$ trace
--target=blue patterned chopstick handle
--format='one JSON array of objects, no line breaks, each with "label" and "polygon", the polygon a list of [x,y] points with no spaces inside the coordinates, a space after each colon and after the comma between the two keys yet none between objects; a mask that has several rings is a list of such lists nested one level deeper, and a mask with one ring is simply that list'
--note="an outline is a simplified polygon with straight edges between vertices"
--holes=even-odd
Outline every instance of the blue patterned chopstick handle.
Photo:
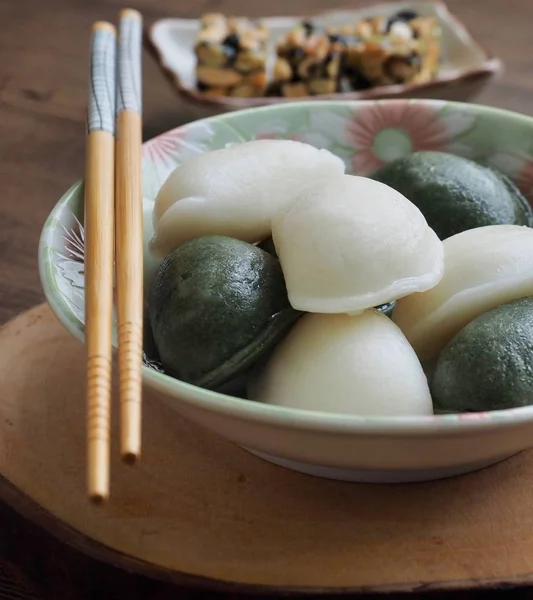
[{"label": "blue patterned chopstick handle", "polygon": [[116,36],[114,27],[108,23],[101,22],[94,25],[91,41],[89,96],[87,118],[87,133],[94,131],[105,131],[115,134],[116,100]]},{"label": "blue patterned chopstick handle", "polygon": [[118,62],[117,113],[123,110],[131,110],[141,114],[142,110],[141,52],[142,44],[142,16],[136,11],[130,9],[122,11],[119,27]]}]

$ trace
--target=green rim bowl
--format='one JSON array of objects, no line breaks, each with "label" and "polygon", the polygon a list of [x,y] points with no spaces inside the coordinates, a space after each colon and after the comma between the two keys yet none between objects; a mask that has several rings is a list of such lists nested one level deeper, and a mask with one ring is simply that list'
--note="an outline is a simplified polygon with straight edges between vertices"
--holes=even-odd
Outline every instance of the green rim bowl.
[{"label": "green rim bowl", "polygon": [[[343,416],[266,405],[195,387],[143,365],[143,384],[179,413],[267,460],[296,470],[334,479],[384,482],[429,480],[471,471],[503,459],[533,445],[533,407],[481,413],[400,418]],[[484,106],[432,100],[383,100],[379,101],[331,101],[297,102],[233,112],[186,124],[146,142],[143,147],[144,275],[145,287],[158,266],[147,249],[153,232],[151,212],[159,188],[173,169],[193,155],[225,146],[229,143],[257,139],[297,139],[331,151],[346,162],[348,172],[366,175],[387,162],[416,150],[440,150],[486,162],[510,176],[529,199],[533,200],[533,118]],[[39,271],[46,299],[63,326],[82,342],[84,338],[84,282],[83,181],[78,181],[59,201],[44,224],[39,247]]]}]

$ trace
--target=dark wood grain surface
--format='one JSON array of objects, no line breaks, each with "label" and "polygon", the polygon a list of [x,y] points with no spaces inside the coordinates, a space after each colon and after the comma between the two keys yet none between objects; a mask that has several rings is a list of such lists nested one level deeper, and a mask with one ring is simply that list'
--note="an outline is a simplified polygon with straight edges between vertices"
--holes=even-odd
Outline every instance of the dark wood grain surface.
[{"label": "dark wood grain surface", "polygon": [[[39,233],[46,216],[64,191],[82,175],[84,161],[84,134],[89,28],[95,19],[115,19],[118,10],[124,6],[123,0],[0,0],[0,324],[41,301],[43,297],[38,279],[36,253]],[[87,600],[92,598],[126,600],[185,598],[213,598],[213,594],[180,589],[100,565],[64,546],[25,521],[5,506],[0,505],[0,598],[29,598]],[[468,27],[478,40],[505,62],[505,74],[478,97],[478,102],[533,115],[533,57],[530,40],[533,23],[533,0],[448,0],[449,7]],[[300,14],[332,7],[331,0],[271,0],[267,3],[235,0],[133,0],[128,5],[143,12],[147,24],[162,16],[192,17],[211,10],[250,15]],[[144,54],[144,135],[146,139],[184,122],[187,118],[174,93],[152,59]],[[533,598],[531,589],[506,590],[431,595],[432,598]],[[370,0],[354,0],[343,5],[353,7],[371,4]]]}]

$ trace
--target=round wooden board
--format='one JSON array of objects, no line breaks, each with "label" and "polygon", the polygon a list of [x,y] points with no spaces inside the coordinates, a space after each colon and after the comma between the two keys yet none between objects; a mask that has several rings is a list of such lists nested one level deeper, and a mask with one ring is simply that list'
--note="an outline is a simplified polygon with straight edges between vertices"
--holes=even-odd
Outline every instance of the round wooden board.
[{"label": "round wooden board", "polygon": [[4,326],[0,333],[0,497],[17,510],[72,545],[100,559],[133,570],[182,583],[242,591],[301,592],[396,591],[475,587],[533,581],[533,558],[533,453],[529,452],[475,474],[439,482],[391,486],[363,485],[322,480],[276,467],[178,417],[147,390],[144,396],[143,460],[134,468],[120,464],[115,444],[112,468],[112,496],[108,504],[96,508],[88,502],[85,491],[84,348],[60,326],[46,306],[37,307]]}]

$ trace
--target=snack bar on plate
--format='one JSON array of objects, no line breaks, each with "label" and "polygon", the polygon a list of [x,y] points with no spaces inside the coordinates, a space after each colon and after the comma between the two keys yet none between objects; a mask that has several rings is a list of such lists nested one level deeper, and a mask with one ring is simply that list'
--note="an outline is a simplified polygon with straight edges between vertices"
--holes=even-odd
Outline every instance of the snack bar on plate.
[{"label": "snack bar on plate", "polygon": [[266,67],[268,30],[262,25],[245,18],[235,18],[216,13],[204,14],[200,21],[200,27],[195,45],[197,88],[209,96],[229,96],[250,97],[263,96],[266,88]]},{"label": "snack bar on plate", "polygon": [[269,95],[289,97],[299,97],[322,94],[331,94],[337,92],[343,47],[333,36],[329,36],[325,31],[317,28],[309,21],[305,21],[287,33],[278,43],[276,47],[277,57],[274,67],[273,80],[269,87]]},{"label": "snack bar on plate", "polygon": [[412,11],[401,11],[388,18],[382,17],[365,19],[354,25],[347,25],[336,30],[329,30],[330,37],[334,37],[344,44],[344,51],[339,86],[342,91],[358,90],[376,86],[411,83],[424,83],[434,78],[438,70],[440,57],[440,27],[435,17],[421,16]]}]

